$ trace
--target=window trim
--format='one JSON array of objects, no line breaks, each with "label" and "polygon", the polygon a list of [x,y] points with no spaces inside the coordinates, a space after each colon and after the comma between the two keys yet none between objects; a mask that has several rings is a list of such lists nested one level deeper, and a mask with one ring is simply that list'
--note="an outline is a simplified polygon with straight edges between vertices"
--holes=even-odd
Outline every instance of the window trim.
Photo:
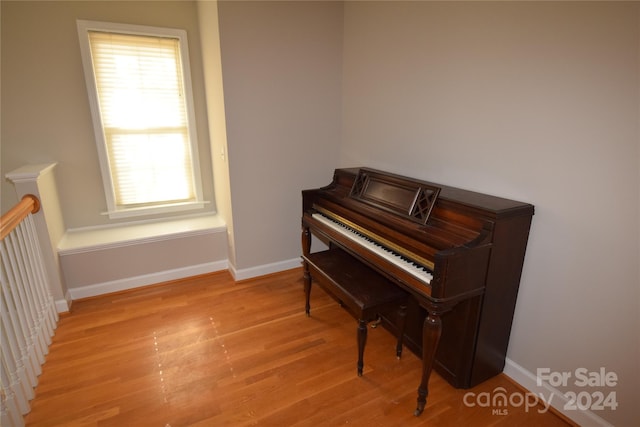
[{"label": "window trim", "polygon": [[[106,215],[113,219],[137,216],[160,214],[188,210],[202,209],[207,202],[203,200],[202,181],[199,163],[198,145],[191,77],[187,32],[181,29],[148,26],[83,20],[77,20],[80,48],[96,143],[107,207]],[[151,205],[153,206],[123,208],[116,205],[114,188],[110,171],[105,134],[100,112],[99,103],[89,40],[89,34],[91,30],[96,31],[157,37],[165,37],[176,38],[179,42],[183,79],[188,132],[191,152],[193,181],[196,201]]]}]

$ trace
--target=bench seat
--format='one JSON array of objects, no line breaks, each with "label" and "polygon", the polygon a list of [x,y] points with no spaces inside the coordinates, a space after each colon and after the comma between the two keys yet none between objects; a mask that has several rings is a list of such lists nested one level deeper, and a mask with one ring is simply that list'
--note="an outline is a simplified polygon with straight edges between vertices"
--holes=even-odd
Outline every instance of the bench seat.
[{"label": "bench seat", "polygon": [[367,335],[367,324],[378,318],[380,313],[397,310],[397,337],[396,354],[399,359],[401,355],[408,294],[393,283],[343,250],[333,246],[329,250],[303,255],[303,260],[305,264],[305,294],[306,300],[305,309],[307,316],[310,316],[310,296],[312,280],[317,283],[343,305],[358,321],[357,337],[358,341],[358,355],[357,372],[361,377],[364,365],[363,358]]}]

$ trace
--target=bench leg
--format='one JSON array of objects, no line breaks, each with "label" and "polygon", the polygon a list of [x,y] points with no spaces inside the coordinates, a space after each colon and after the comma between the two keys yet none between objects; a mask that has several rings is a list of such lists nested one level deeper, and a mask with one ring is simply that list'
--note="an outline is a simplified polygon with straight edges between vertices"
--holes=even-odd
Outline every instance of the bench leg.
[{"label": "bench leg", "polygon": [[363,360],[364,350],[367,338],[367,323],[364,319],[359,319],[358,324],[357,334],[358,346],[358,355],[357,370],[358,376],[362,376],[364,363]]},{"label": "bench leg", "polygon": [[308,266],[305,262],[304,269],[304,275],[303,273],[304,281],[305,303],[305,312],[307,317],[311,316],[310,315],[310,296],[312,279],[310,273],[308,269]]},{"label": "bench leg", "polygon": [[406,321],[406,312],[407,306],[403,304],[399,307],[398,316],[398,336],[396,348],[396,355],[399,360],[402,354],[403,342],[403,338],[405,329]]}]

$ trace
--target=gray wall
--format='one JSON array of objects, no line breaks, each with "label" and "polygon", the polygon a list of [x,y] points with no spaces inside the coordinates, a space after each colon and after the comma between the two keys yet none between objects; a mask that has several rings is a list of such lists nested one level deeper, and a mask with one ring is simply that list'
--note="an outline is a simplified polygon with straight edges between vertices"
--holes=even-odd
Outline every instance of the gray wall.
[{"label": "gray wall", "polygon": [[231,197],[237,269],[241,269],[298,258],[300,251],[301,190],[327,184],[338,161],[341,113],[342,17],[342,4],[337,2],[241,2],[219,2],[219,16]]},{"label": "gray wall", "polygon": [[[533,203],[536,207],[509,349],[508,358],[535,375],[537,368],[574,372],[580,366],[596,372],[601,366],[619,375],[617,411],[595,412],[617,426],[638,425],[640,340],[639,303],[639,218],[640,19],[639,3],[471,2],[349,2],[345,4],[344,45],[342,165],[363,164],[433,181]],[[573,378],[563,390],[593,391],[573,385]]]}]

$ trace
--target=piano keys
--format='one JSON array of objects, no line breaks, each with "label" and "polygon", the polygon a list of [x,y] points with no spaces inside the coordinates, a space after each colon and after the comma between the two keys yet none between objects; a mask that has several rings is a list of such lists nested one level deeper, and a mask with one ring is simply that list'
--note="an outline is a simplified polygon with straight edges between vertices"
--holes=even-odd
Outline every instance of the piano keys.
[{"label": "piano keys", "polygon": [[[303,191],[302,250],[304,255],[310,254],[312,235],[330,246],[336,246],[351,254],[356,262],[364,263],[411,295],[408,306],[404,341],[407,347],[423,359],[423,368],[418,390],[416,415],[422,413],[426,404],[429,377],[433,368],[455,388],[469,388],[501,372],[504,364],[519,283],[534,207],[530,204],[445,186],[366,168],[335,169],[332,183],[324,187]],[[305,264],[305,277],[309,277],[309,266]],[[383,318],[383,324],[390,327],[390,320]]]},{"label": "piano keys", "polygon": [[432,272],[426,265],[431,264],[428,261],[423,263],[425,265],[418,264],[400,253],[393,250],[391,244],[386,244],[385,239],[381,238],[372,238],[370,233],[362,232],[347,223],[349,222],[334,219],[320,212],[311,215],[314,219],[352,240],[356,244],[361,245],[373,253],[378,255],[391,262],[411,274],[419,280],[423,281],[425,285],[429,285],[433,277]]}]

